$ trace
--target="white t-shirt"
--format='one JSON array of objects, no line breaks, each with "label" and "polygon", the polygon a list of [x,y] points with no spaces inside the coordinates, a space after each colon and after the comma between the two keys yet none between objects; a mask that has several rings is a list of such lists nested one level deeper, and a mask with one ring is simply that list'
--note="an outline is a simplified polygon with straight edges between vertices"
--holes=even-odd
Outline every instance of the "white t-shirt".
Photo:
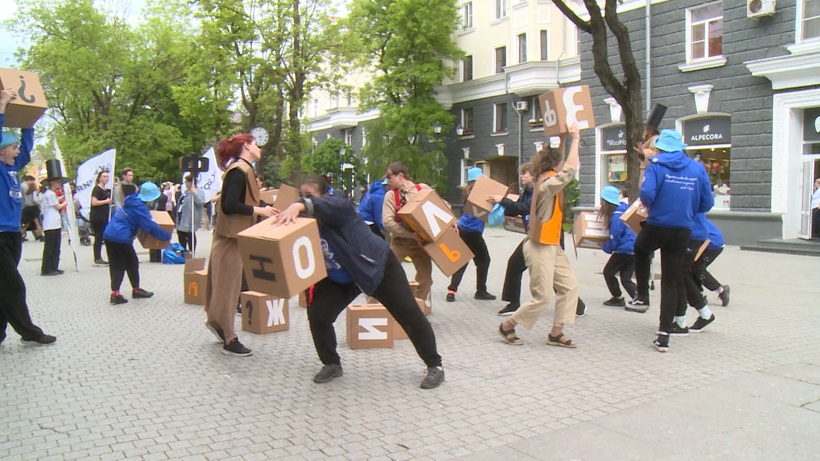
[{"label": "white t-shirt", "polygon": [[41,202],[41,209],[43,216],[43,221],[42,226],[44,230],[48,230],[61,229],[62,223],[60,211],[53,207],[59,204],[59,200],[55,193],[49,189],[42,195]]}]

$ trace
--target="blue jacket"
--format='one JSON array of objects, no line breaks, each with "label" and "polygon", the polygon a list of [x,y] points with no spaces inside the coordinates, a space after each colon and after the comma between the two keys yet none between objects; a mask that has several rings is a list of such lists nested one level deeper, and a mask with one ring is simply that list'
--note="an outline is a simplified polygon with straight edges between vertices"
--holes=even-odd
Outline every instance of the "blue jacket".
[{"label": "blue jacket", "polygon": [[171,239],[171,234],[160,227],[153,220],[145,203],[139,199],[138,194],[131,194],[126,197],[122,208],[117,209],[114,213],[111,220],[106,227],[103,236],[103,240],[118,243],[131,243],[136,237],[138,229],[142,229],[151,236],[162,241],[167,241]]},{"label": "blue jacket", "polygon": [[635,234],[627,224],[620,219],[622,215],[630,206],[625,203],[620,203],[613,213],[610,219],[610,237],[609,241],[605,242],[602,248],[605,253],[609,254],[613,253],[634,254]]},{"label": "blue jacket", "polygon": [[382,211],[384,198],[386,191],[381,180],[372,183],[358,207],[358,212],[366,222],[370,222],[375,223],[383,232],[384,228],[382,218]]},{"label": "blue jacket", "polygon": [[692,229],[691,240],[703,241],[708,238],[710,242],[706,249],[715,249],[722,248],[725,244],[724,238],[720,230],[707,218],[705,213],[699,213],[695,219],[695,227]]},{"label": "blue jacket", "polygon": [[529,215],[531,208],[531,204],[533,191],[531,187],[526,187],[521,195],[520,193],[518,200],[514,202],[506,197],[502,199],[501,204],[505,208],[504,212],[505,216],[509,216],[513,217],[518,216],[522,216],[525,228],[528,228]]},{"label": "blue jacket", "polygon": [[485,226],[485,222],[480,219],[475,217],[467,212],[463,212],[457,224],[459,228],[465,231],[472,232],[483,233]]},{"label": "blue jacket", "polygon": [[[0,161],[0,198],[0,232],[19,232],[23,199],[19,179],[19,173],[30,161],[30,153],[32,149],[34,140],[34,129],[23,129],[19,147],[20,153],[15,159],[13,165],[7,165]],[[0,132],[2,132],[5,115],[0,113]]]},{"label": "blue jacket", "polygon": [[317,218],[320,233],[334,253],[334,258],[364,293],[371,295],[381,283],[384,275],[384,270],[390,249],[385,241],[372,233],[349,201],[341,197],[325,196],[304,200],[306,209],[305,216]]},{"label": "blue jacket", "polygon": [[675,152],[662,152],[652,158],[645,172],[640,194],[641,202],[649,208],[647,223],[661,227],[681,229],[692,229],[695,215],[710,210],[714,204],[709,178],[704,167],[686,156],[681,150]]}]

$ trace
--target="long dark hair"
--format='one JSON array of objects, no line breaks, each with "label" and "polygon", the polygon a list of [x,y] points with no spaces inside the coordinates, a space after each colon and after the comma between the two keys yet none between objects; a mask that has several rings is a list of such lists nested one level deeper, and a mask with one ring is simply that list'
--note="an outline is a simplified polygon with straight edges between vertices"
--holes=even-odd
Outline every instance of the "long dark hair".
[{"label": "long dark hair", "polygon": [[109,171],[107,170],[103,170],[99,172],[98,173],[95,180],[95,186],[99,184],[101,176],[105,173],[109,173]]},{"label": "long dark hair", "polygon": [[609,228],[611,218],[614,212],[618,205],[613,204],[605,200],[601,199],[601,207],[598,213],[598,221],[603,220],[605,227]]},{"label": "long dark hair", "polygon": [[475,184],[475,181],[471,181],[466,184],[466,185],[463,190],[463,192],[465,200],[468,198]]}]

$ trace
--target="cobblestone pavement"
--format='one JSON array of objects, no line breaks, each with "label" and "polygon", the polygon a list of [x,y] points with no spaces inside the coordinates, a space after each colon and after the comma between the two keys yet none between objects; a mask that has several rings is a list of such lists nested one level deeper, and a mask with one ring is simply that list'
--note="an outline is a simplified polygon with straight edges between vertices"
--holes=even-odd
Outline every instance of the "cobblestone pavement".
[{"label": "cobblestone pavement", "polygon": [[[25,241],[20,269],[26,281],[32,318],[47,332],[59,336],[53,347],[25,347],[11,329],[0,349],[0,458],[7,460],[85,459],[209,459],[348,459],[352,460],[463,459],[705,459],[809,459],[820,451],[820,312],[817,258],[747,252],[729,246],[713,265],[713,273],[732,288],[731,305],[722,307],[713,294],[708,297],[718,320],[700,334],[672,339],[670,353],[660,355],[651,345],[657,325],[659,290],[652,291],[652,307],[646,315],[600,305],[609,296],[600,273],[607,256],[587,249],[571,256],[589,312],[565,331],[580,346],[574,350],[546,346],[552,311],[531,330],[518,330],[526,345],[507,346],[496,333],[504,303],[473,300],[475,272],[471,263],[454,303],[444,303],[447,279],[436,272],[432,321],[446,372],[446,382],[435,391],[418,388],[425,369],[408,340],[397,341],[394,349],[352,350],[346,345],[344,314],[336,323],[345,375],[321,386],[310,381],[320,366],[313,347],[304,311],[291,302],[290,330],[266,335],[238,332],[243,342],[255,352],[251,358],[227,357],[205,328],[203,308],[182,303],[182,267],[149,263],[147,251],[139,249],[143,287],[156,292],[154,298],[110,306],[107,269],[92,266],[91,247],[80,247],[80,272],[74,271],[67,242],[63,241],[61,266],[67,273],[58,277],[39,277],[42,243]],[[485,234],[492,256],[489,290],[500,297],[507,258],[522,236],[490,228]],[[699,415],[724,415],[735,431],[698,425]],[[727,406],[751,392],[758,403],[744,414]],[[748,417],[769,421],[777,430],[743,431]],[[701,447],[702,451],[691,452],[659,447],[665,436],[675,445]],[[733,451],[720,444],[725,439],[744,440],[746,450]],[[199,231],[201,248],[209,248],[210,233]],[[130,286],[126,279],[122,291],[130,299]]]}]

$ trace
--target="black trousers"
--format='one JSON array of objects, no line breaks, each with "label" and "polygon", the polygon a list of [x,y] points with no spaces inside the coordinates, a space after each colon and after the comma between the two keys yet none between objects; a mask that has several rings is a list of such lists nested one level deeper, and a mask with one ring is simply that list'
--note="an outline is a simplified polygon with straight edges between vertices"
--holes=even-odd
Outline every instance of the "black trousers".
[{"label": "black trousers", "polygon": [[620,275],[621,283],[629,296],[633,298],[637,295],[637,285],[631,280],[635,269],[634,258],[633,254],[613,253],[607,262],[603,270],[603,275],[607,286],[612,296],[618,298],[622,297],[622,292],[618,284],[616,274]]},{"label": "black trousers", "polygon": [[820,238],[820,208],[813,208],[812,211],[812,232],[811,234],[812,238]]},{"label": "black trousers", "polygon": [[26,288],[23,280],[17,268],[21,257],[22,247],[22,235],[18,232],[0,232],[0,293],[3,293],[0,297],[0,343],[5,339],[7,325],[11,325],[14,330],[25,340],[36,339],[42,335],[43,331],[32,322],[26,302]]},{"label": "black trousers", "polygon": [[635,264],[638,294],[641,299],[649,300],[649,280],[651,255],[656,249],[661,249],[661,304],[659,322],[659,330],[666,333],[670,332],[679,304],[679,297],[683,298],[685,303],[685,283],[684,278],[688,275],[684,271],[684,261],[690,238],[691,230],[659,227],[645,222],[644,227],[638,235],[635,242]]},{"label": "black trousers", "polygon": [[524,258],[523,249],[523,245],[526,240],[525,238],[516,248],[508,259],[506,272],[501,299],[515,305],[520,305],[520,301],[521,287],[523,274],[527,269]]},{"label": "black trousers", "polygon": [[107,221],[103,220],[92,220],[91,224],[94,234],[94,240],[93,247],[94,257],[95,261],[102,259],[103,236],[105,228],[107,225]]},{"label": "black trousers", "polygon": [[707,268],[723,251],[723,247],[719,248],[713,249],[706,249],[699,260],[695,262],[692,268],[692,275],[699,288],[702,286],[711,291],[716,291],[721,285],[721,283],[713,277]]},{"label": "black trousers", "polygon": [[109,271],[112,291],[119,291],[126,271],[133,290],[140,287],[139,266],[139,260],[133,247],[133,243],[119,243],[106,241],[105,244],[107,253],[109,260]]},{"label": "black trousers", "polygon": [[[475,256],[473,260],[476,266],[477,277],[476,280],[476,292],[487,292],[486,284],[490,262],[490,256],[485,241],[481,232],[477,232],[469,231],[459,228],[459,235]],[[468,265],[468,263],[452,275],[450,284],[447,290],[457,291]]]},{"label": "black trousers", "polygon": [[[407,334],[418,354],[428,367],[440,366],[442,362],[437,350],[435,336],[431,325],[419,308],[407,281],[407,276],[392,252],[389,252],[382,281],[372,296],[382,303]],[[341,359],[336,350],[337,346],[336,334],[333,324],[339,315],[362,291],[354,284],[341,284],[326,278],[314,285],[307,311],[314,344],[318,355],[323,364],[341,364]]]},{"label": "black trousers", "polygon": [[198,245],[198,241],[195,234],[192,232],[186,232],[177,230],[177,234],[180,245],[184,248],[189,251],[193,251],[194,246]]},{"label": "black trousers", "polygon": [[694,258],[704,241],[694,240],[690,240],[685,256],[683,268],[684,274],[685,299],[678,298],[679,305],[675,315],[679,316],[685,316],[688,305],[698,309],[703,308],[706,304],[701,291],[701,287],[696,283],[693,272]]},{"label": "black trousers", "polygon": [[41,273],[49,273],[58,270],[59,266],[59,262],[61,245],[62,229],[58,228],[58,229],[44,230],[44,239],[43,258],[41,266]]},{"label": "black trousers", "polygon": [[[28,228],[33,224],[35,220],[39,218],[40,211],[38,206],[31,206],[22,208],[21,217],[21,229],[25,232],[27,232]],[[36,232],[36,228],[32,230]]]},{"label": "black trousers", "polygon": [[368,226],[374,234],[378,236],[384,240],[385,238],[384,234],[382,232],[379,228],[375,223],[371,223],[373,224],[368,224]]}]

